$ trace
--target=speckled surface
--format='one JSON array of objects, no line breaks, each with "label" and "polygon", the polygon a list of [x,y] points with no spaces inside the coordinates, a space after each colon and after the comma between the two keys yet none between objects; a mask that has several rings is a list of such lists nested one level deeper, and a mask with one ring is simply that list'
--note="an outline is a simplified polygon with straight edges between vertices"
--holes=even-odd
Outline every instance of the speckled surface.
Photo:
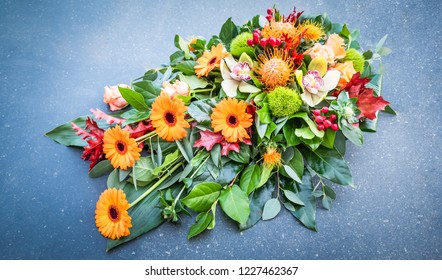
[{"label": "speckled surface", "polygon": [[[347,157],[358,189],[340,187],[336,189],[338,197],[331,212],[320,208],[317,213],[318,233],[303,228],[287,211],[271,221],[261,222],[250,230],[240,233],[234,224],[220,214],[216,229],[187,242],[186,234],[193,220],[186,217],[181,225],[166,224],[128,244],[106,253],[104,240],[95,228],[94,219],[95,202],[105,186],[105,179],[91,179],[87,177],[88,164],[80,159],[81,151],[57,144],[42,135],[47,131],[78,116],[88,113],[89,108],[107,109],[102,102],[103,86],[121,83],[128,83],[147,69],[168,61],[169,54],[174,51],[173,38],[176,32],[184,37],[217,34],[223,22],[231,16],[236,24],[241,24],[256,14],[264,14],[268,4],[251,1],[219,1],[209,4],[204,1],[61,1],[3,1],[0,7],[0,132],[3,142],[0,148],[0,259],[442,259],[442,220],[441,129],[440,98],[441,48],[440,15],[442,11],[440,1],[360,1],[297,1],[298,6],[309,14],[328,13],[334,21],[345,22],[352,28],[360,28],[363,48],[371,47],[385,34],[390,34],[386,44],[394,51],[385,61],[384,95],[398,112],[397,116],[381,115],[378,134],[365,134],[365,144],[361,149],[350,145]],[[276,1],[280,9],[288,13],[292,10],[291,1]]]}]

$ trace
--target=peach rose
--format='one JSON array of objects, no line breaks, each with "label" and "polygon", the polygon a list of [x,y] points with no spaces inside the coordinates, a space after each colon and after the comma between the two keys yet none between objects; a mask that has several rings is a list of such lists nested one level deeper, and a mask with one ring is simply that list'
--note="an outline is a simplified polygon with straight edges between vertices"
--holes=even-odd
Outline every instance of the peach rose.
[{"label": "peach rose", "polygon": [[324,45],[319,44],[321,43],[316,43],[313,47],[304,52],[305,55],[310,55],[312,59],[313,59],[318,56],[323,56],[328,64],[333,65],[335,64],[335,55],[332,48],[330,46]]},{"label": "peach rose", "polygon": [[333,49],[335,59],[340,59],[345,57],[346,56],[344,39],[335,33],[331,35],[328,38],[325,45],[328,46]]},{"label": "peach rose", "polygon": [[130,86],[125,84],[119,84],[118,86],[114,86],[108,87],[110,86],[105,86],[104,91],[104,103],[108,104],[110,108],[111,111],[121,110],[122,109],[128,105],[128,104],[119,91],[118,87],[131,89],[130,88]]},{"label": "peach rose", "polygon": [[171,99],[178,95],[184,96],[188,96],[189,94],[189,87],[186,83],[182,81],[177,80],[172,84],[166,81],[163,82],[161,92],[169,95]]},{"label": "peach rose", "polygon": [[353,62],[349,61],[347,61],[343,63],[338,63],[332,68],[341,72],[341,77],[338,83],[338,86],[342,88],[346,86],[349,81],[350,81],[352,77],[356,72],[353,66]]}]

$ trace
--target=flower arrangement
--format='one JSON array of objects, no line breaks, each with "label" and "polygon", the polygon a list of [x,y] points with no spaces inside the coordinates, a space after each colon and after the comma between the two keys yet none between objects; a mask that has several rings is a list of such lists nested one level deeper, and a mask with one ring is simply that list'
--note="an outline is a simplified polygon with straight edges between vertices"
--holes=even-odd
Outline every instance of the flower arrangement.
[{"label": "flower arrangement", "polygon": [[199,36],[186,40],[176,34],[174,42],[178,50],[170,55],[170,63],[158,69],[151,69],[129,85],[105,86],[104,99],[113,113],[106,113],[98,109],[91,109],[92,115],[77,118],[50,131],[45,135],[65,146],[83,147],[82,159],[90,161],[89,177],[98,177],[108,174],[107,187],[97,201],[95,213],[96,226],[101,234],[108,239],[107,246],[108,250],[150,231],[166,221],[178,222],[183,214],[189,215],[196,214],[195,223],[189,228],[188,239],[215,227],[217,210],[221,209],[228,217],[237,222],[240,230],[248,229],[261,220],[273,219],[284,207],[308,229],[316,231],[316,205],[321,202],[323,208],[329,209],[336,197],[332,184],[353,186],[352,174],[344,158],[347,140],[358,146],[363,144],[363,131],[374,132],[377,127],[378,111],[395,114],[381,95],[382,80],[380,58],[391,51],[383,46],[386,36],[371,50],[363,51],[358,41],[359,30],[350,31],[345,24],[333,23],[325,14],[310,18],[295,10],[285,17],[274,7],[268,9],[266,17],[256,16],[242,26],[238,26],[229,19],[224,23],[219,34],[207,40]]}]

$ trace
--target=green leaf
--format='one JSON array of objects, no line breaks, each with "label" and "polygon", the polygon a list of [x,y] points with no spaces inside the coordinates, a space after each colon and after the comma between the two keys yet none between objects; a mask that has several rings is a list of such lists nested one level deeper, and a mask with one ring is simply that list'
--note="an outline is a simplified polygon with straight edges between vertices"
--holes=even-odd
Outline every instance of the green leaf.
[{"label": "green leaf", "polygon": [[264,103],[261,109],[257,110],[256,112],[259,117],[260,123],[267,124],[271,123],[271,116],[268,103]]},{"label": "green leaf", "polygon": [[[303,157],[300,151],[296,148],[289,147],[283,154],[283,160],[285,163],[286,168],[280,169],[280,173],[285,176],[294,180],[301,182],[302,180],[303,175],[304,171],[304,162]],[[286,171],[287,167],[291,169],[289,172],[293,171],[296,173],[294,174],[290,174]]]},{"label": "green leaf", "polygon": [[137,92],[127,88],[123,88],[119,87],[118,88],[123,98],[132,106],[139,111],[144,112],[148,112],[149,108],[145,102],[143,95]]},{"label": "green leaf", "polygon": [[213,163],[217,166],[220,164],[221,154],[221,145],[219,144],[215,144],[211,150],[210,152],[211,158]]},{"label": "green leaf", "polygon": [[344,119],[342,119],[340,127],[342,132],[346,138],[350,140],[353,143],[358,146],[362,146],[363,142],[363,135],[361,129],[350,124],[347,124],[347,121]]},{"label": "green leaf", "polygon": [[265,203],[263,211],[262,218],[264,220],[268,220],[272,219],[277,216],[281,209],[281,205],[278,199],[274,198],[272,198]]},{"label": "green leaf", "polygon": [[275,188],[271,182],[267,182],[263,187],[254,191],[251,197],[250,202],[250,214],[248,219],[246,223],[238,225],[241,231],[252,227],[261,219],[264,206],[266,202],[270,199]]},{"label": "green leaf", "polygon": [[377,53],[381,56],[385,56],[389,55],[392,51],[390,48],[386,47],[381,47]]},{"label": "green leaf", "polygon": [[294,216],[305,226],[309,229],[316,231],[316,199],[313,195],[313,188],[312,183],[311,176],[309,172],[305,172],[305,174],[303,177],[303,183],[299,184],[295,183],[292,189],[297,195],[304,204],[304,206],[299,205],[290,203],[284,205],[291,213]]},{"label": "green leaf", "polygon": [[210,102],[210,100],[208,101],[198,101],[192,102],[190,106],[188,108],[188,114],[198,122],[209,122],[211,121],[212,107],[211,105],[216,105],[208,102]]},{"label": "green leaf", "polygon": [[193,156],[193,151],[191,146],[189,149],[189,144],[190,144],[186,137],[182,139],[184,140],[175,140],[175,142],[180,152],[186,160],[188,162],[190,162],[192,160]]},{"label": "green leaf", "polygon": [[208,227],[211,222],[213,218],[213,215],[210,213],[204,212],[206,213],[201,213],[197,216],[196,221],[197,222],[193,225],[191,227],[188,234],[188,239],[194,237],[202,232]]},{"label": "green leaf", "polygon": [[147,106],[151,106],[155,99],[159,96],[161,91],[161,87],[149,80],[144,80],[139,82],[133,83],[133,86],[134,90],[142,95]]},{"label": "green leaf", "polygon": [[233,152],[233,151],[228,154],[228,158],[229,158],[234,161],[241,163],[248,164],[250,161],[250,149],[247,145],[240,143],[240,151],[239,153]]},{"label": "green leaf", "polygon": [[255,189],[259,182],[261,177],[261,170],[259,166],[260,165],[253,164],[249,166],[242,172],[242,173],[239,184],[240,188],[248,195]]},{"label": "green leaf", "polygon": [[121,117],[126,119],[124,122],[125,125],[136,123],[147,119],[150,115],[150,112],[141,112],[135,109],[131,109],[122,114]]},{"label": "green leaf", "polygon": [[143,80],[147,80],[154,81],[157,79],[158,75],[158,71],[155,69],[151,69],[147,71],[146,71],[142,78]]},{"label": "green leaf", "polygon": [[262,165],[261,168],[261,175],[260,180],[257,186],[256,185],[256,189],[262,186],[267,182],[270,177],[272,170],[272,168],[271,167],[267,167],[264,165]]},{"label": "green leaf", "polygon": [[339,35],[344,36],[342,37],[348,38],[350,35],[351,34],[346,25],[347,24],[344,24],[341,31]]},{"label": "green leaf", "polygon": [[88,116],[83,116],[75,119],[71,122],[68,122],[53,129],[44,135],[59,143],[66,146],[70,146],[83,147],[87,145],[86,141],[81,139],[81,137],[75,134],[75,130],[72,127],[71,123],[74,123],[80,127],[84,129],[85,127],[85,122]]},{"label": "green leaf", "polygon": [[194,68],[196,64],[196,62],[194,61],[184,61],[179,63],[175,66],[175,70],[176,69],[182,72],[186,75],[195,75],[195,71]]},{"label": "green leaf", "polygon": [[289,177],[298,182],[302,182],[301,178],[303,177],[299,177],[297,173],[293,170],[293,168],[287,165],[283,165],[283,168],[285,172],[288,176]]},{"label": "green leaf", "polygon": [[179,73],[179,79],[189,85],[190,89],[192,90],[201,88],[205,88],[210,84],[204,79],[200,79],[196,76],[194,75],[188,76],[184,75],[181,73]]},{"label": "green leaf", "polygon": [[325,185],[323,187],[323,196],[322,201],[323,207],[330,211],[332,203],[336,198],[336,195],[333,189]]},{"label": "green leaf", "polygon": [[190,54],[188,44],[182,37],[177,34],[176,34],[174,39],[174,43],[176,47],[184,52],[185,56],[186,59],[190,59]]},{"label": "green leaf", "polygon": [[306,139],[312,139],[316,136],[315,135],[308,126],[307,127],[299,128],[298,127],[295,131],[295,135],[298,137]]},{"label": "green leaf", "polygon": [[378,43],[377,43],[375,48],[375,52],[378,53],[383,46],[388,36],[389,35],[385,35],[384,37],[380,39]]},{"label": "green leaf", "polygon": [[340,131],[339,130],[336,134],[335,140],[334,147],[339,154],[343,157],[345,155],[346,149],[346,139],[342,132]]},{"label": "green leaf", "polygon": [[293,192],[288,190],[284,190],[284,193],[287,199],[294,203],[298,205],[304,206],[304,204],[303,202],[296,193]]},{"label": "green leaf", "polygon": [[220,184],[213,182],[208,182],[206,183],[202,183],[195,185],[190,193],[186,197],[181,200],[185,205],[193,210],[200,212],[207,211],[211,206],[218,198],[220,196],[220,192],[222,188]]},{"label": "green leaf", "polygon": [[216,218],[215,220],[216,216],[217,202],[216,200],[215,203],[213,203],[211,207],[212,219],[210,223],[207,228],[208,229],[213,229],[215,227],[216,223]]},{"label": "green leaf", "polygon": [[228,51],[230,50],[230,44],[233,38],[235,38],[238,34],[238,29],[236,25],[231,21],[231,18],[229,18],[223,25],[220,32],[219,37],[223,42]]},{"label": "green leaf", "polygon": [[93,167],[93,169],[89,171],[89,177],[93,178],[97,178],[102,176],[111,172],[114,168],[109,160],[103,160],[101,161]]},{"label": "green leaf", "polygon": [[330,129],[327,129],[324,136],[323,140],[321,144],[326,147],[333,150],[334,144],[336,133],[337,132]]},{"label": "green leaf", "polygon": [[107,181],[107,187],[110,188],[114,188],[123,189],[126,184],[126,182],[120,182],[119,178],[119,174],[118,169],[114,169],[109,175]]},{"label": "green leaf", "polygon": [[243,191],[237,185],[233,185],[233,186],[226,189],[221,192],[219,199],[221,207],[226,214],[232,219],[236,221],[241,224],[243,224],[247,222],[250,213],[250,209],[249,200],[247,194]]},{"label": "green leaf", "polygon": [[180,155],[179,150],[175,150],[175,152],[173,153],[168,154],[165,159],[161,166],[156,167],[152,172],[152,174],[156,176],[161,172],[168,166],[174,162]]},{"label": "green leaf", "polygon": [[322,131],[318,130],[316,124],[311,120],[306,112],[299,112],[289,117],[292,118],[300,118],[304,120],[309,127],[310,129],[317,137],[322,138],[324,137],[324,131]]},{"label": "green leaf", "polygon": [[304,148],[302,152],[310,168],[314,170],[320,177],[325,178],[331,181],[341,185],[346,185],[353,186],[353,181],[351,173],[349,168],[347,164],[341,155],[335,150],[328,149],[324,147],[320,147],[314,151]]},{"label": "green leaf", "polygon": [[131,178],[136,178],[137,184],[139,186],[145,186],[147,185],[158,178],[156,175],[152,174],[152,172],[155,167],[151,157],[141,157],[136,163],[131,174]]},{"label": "green leaf", "polygon": [[293,147],[301,143],[300,139],[296,136],[295,131],[296,128],[294,124],[294,121],[289,121],[283,128],[283,133],[286,140],[288,146],[293,146]]},{"label": "green leaf", "polygon": [[171,64],[172,64],[172,65],[177,63],[181,61],[185,58],[185,52],[180,50],[177,51],[170,55],[169,59]]}]

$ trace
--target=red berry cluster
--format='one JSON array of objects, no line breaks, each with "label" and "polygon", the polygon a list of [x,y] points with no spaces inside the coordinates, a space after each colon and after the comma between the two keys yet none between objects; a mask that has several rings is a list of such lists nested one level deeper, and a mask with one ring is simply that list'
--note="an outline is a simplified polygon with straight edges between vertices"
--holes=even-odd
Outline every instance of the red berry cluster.
[{"label": "red berry cluster", "polygon": [[263,47],[266,47],[269,43],[272,47],[279,46],[280,46],[282,42],[280,38],[268,37],[270,38],[261,38],[261,32],[259,29],[255,29],[253,32],[253,39],[251,39],[247,40],[247,44],[250,46],[255,46],[253,45],[259,44]]},{"label": "red berry cluster", "polygon": [[335,123],[337,119],[337,115],[335,114],[330,114],[327,116],[324,115],[329,113],[329,108],[324,106],[321,110],[317,109],[316,109],[312,111],[313,113],[314,119],[317,125],[318,130],[325,130],[329,128],[330,128],[334,131],[335,131],[339,130],[339,127],[337,123]]},{"label": "red berry cluster", "polygon": [[270,22],[273,18],[274,20],[273,13],[273,9],[269,8],[267,10],[267,14],[266,19]]}]

